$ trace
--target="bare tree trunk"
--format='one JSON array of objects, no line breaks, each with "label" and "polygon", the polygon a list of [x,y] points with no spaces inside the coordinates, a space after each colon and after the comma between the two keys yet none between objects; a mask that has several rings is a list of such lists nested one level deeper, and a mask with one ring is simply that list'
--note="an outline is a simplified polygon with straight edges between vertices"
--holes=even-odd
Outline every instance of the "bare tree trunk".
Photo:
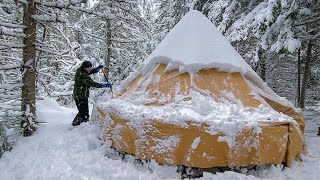
[{"label": "bare tree trunk", "polygon": [[35,61],[36,53],[35,45],[36,35],[36,21],[32,17],[32,15],[36,14],[36,5],[33,0],[28,0],[28,4],[24,8],[24,12],[23,23],[25,27],[24,32],[26,36],[24,39],[23,58],[24,65],[22,69],[22,76],[23,74],[22,80],[23,84],[22,91],[22,100],[21,109],[25,118],[21,121],[21,125],[24,129],[23,134],[25,136],[33,135],[32,134],[35,129],[34,124],[35,126],[36,112],[36,101],[35,97],[36,91],[36,65]]},{"label": "bare tree trunk", "polygon": [[266,63],[264,59],[262,59],[262,61],[260,63],[260,71],[261,75],[260,76],[263,81],[266,81]]},{"label": "bare tree trunk", "polygon": [[301,92],[300,94],[301,90],[301,49],[299,49],[298,52],[298,56],[297,69],[298,73],[297,71],[297,94],[296,105],[299,105],[301,96]]},{"label": "bare tree trunk", "polygon": [[265,52],[264,50],[260,48],[258,51],[259,61],[260,76],[263,81],[267,80],[266,79],[266,63],[265,56]]},{"label": "bare tree trunk", "polygon": [[310,71],[310,64],[312,53],[312,47],[313,45],[311,40],[310,40],[307,45],[306,59],[305,63],[305,67],[304,67],[302,83],[301,90],[301,96],[300,100],[299,107],[303,109],[305,108],[305,99],[307,84],[309,79]]},{"label": "bare tree trunk", "polygon": [[[105,57],[105,67],[106,67],[108,71],[107,72],[108,74],[106,74],[106,77],[108,77],[110,71],[109,68],[110,68],[111,56],[111,52],[112,54],[111,49],[112,42],[111,37],[112,37],[111,28],[111,20],[107,20],[107,45],[106,43],[107,49]],[[107,79],[106,79],[107,81],[109,80]]]}]

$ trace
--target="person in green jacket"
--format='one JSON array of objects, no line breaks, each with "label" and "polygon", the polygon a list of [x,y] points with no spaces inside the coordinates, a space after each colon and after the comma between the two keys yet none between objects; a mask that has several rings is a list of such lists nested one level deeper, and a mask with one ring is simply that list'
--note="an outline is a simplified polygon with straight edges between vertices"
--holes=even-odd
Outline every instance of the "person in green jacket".
[{"label": "person in green jacket", "polygon": [[108,82],[109,83],[99,83],[92,80],[89,75],[92,74],[99,72],[103,67],[103,65],[99,65],[98,67],[94,68],[92,68],[92,63],[89,61],[84,61],[78,69],[76,70],[74,87],[73,92],[73,97],[75,101],[78,111],[78,113],[71,124],[74,126],[80,125],[83,122],[87,122],[89,119],[89,110],[88,106],[89,88],[91,87],[100,88],[104,88],[106,87],[111,88],[112,84]]}]

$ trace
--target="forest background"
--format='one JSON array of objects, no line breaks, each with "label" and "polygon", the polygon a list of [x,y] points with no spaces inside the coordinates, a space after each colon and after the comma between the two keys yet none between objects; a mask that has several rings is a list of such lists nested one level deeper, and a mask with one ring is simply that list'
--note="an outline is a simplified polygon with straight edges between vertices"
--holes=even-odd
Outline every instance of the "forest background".
[{"label": "forest background", "polygon": [[[98,1],[74,0],[0,0],[0,156],[5,150],[9,150],[15,138],[21,134],[31,136],[37,123],[41,123],[36,119],[36,100],[45,97],[53,98],[63,106],[75,106],[72,98],[73,80],[75,71],[84,60],[89,60],[95,65],[101,64],[109,69],[108,79],[116,87],[133,71],[142,63],[180,19],[188,12],[194,9],[201,12],[210,19],[247,62],[276,93],[292,102],[297,107],[306,110],[308,106],[315,105],[320,99],[320,4],[320,0],[159,0],[102,0]],[[95,102],[104,91],[100,89],[91,94],[90,102]],[[94,79],[103,83],[107,80],[102,74],[95,74]]]}]

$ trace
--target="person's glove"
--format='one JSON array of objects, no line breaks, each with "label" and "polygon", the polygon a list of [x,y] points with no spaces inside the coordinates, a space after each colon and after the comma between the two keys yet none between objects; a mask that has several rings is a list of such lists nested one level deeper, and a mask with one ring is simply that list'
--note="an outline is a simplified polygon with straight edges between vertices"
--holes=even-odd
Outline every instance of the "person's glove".
[{"label": "person's glove", "polygon": [[100,70],[105,66],[101,65],[100,65],[95,69]]},{"label": "person's glove", "polygon": [[108,82],[107,83],[103,83],[101,87],[104,88],[112,88],[112,84]]}]

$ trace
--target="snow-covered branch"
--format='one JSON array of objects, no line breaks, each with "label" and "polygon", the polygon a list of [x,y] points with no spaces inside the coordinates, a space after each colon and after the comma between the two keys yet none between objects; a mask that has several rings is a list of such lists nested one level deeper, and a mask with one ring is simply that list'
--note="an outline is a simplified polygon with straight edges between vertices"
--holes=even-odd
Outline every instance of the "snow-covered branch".
[{"label": "snow-covered branch", "polygon": [[23,4],[28,4],[30,3],[26,0],[19,0],[17,1]]},{"label": "snow-covered branch", "polygon": [[49,54],[53,54],[56,55],[61,56],[63,55],[59,52],[46,49],[40,48],[41,47],[36,47],[36,50],[48,53]]},{"label": "snow-covered branch", "polygon": [[0,94],[0,98],[7,99],[14,99],[19,98],[22,96],[20,94],[8,95]]},{"label": "snow-covered branch", "polygon": [[64,96],[69,96],[73,94],[73,92],[72,91],[68,91],[66,92],[54,92],[51,94],[53,97]]},{"label": "snow-covered branch", "polygon": [[4,92],[3,89],[10,90],[14,90],[13,89],[22,87],[24,85],[21,83],[17,83],[19,84],[0,84],[0,89],[1,89],[3,90],[0,90],[0,93],[3,93]]},{"label": "snow-covered branch", "polygon": [[[122,1],[117,1],[117,3],[124,3],[133,5],[137,5],[137,2],[136,1],[132,1],[120,0]],[[104,6],[109,6],[110,4],[115,5],[111,3],[114,3],[112,1],[108,1],[104,3],[100,3],[99,5]]]},{"label": "snow-covered branch", "polygon": [[6,104],[0,104],[0,108],[2,109],[11,110],[18,111],[22,108],[19,106],[14,106]]},{"label": "snow-covered branch", "polygon": [[49,15],[33,15],[32,18],[38,21],[43,22],[56,22],[67,23],[67,20],[61,17],[60,18],[58,14],[51,14]]},{"label": "snow-covered branch", "polygon": [[21,29],[25,28],[25,26],[20,24],[11,23],[0,21],[0,25],[3,26],[11,28],[23,28]]},{"label": "snow-covered branch", "polygon": [[42,6],[58,8],[62,9],[63,8],[67,8],[71,6],[79,4],[84,3],[87,1],[85,0],[75,0],[63,1],[59,1],[49,2],[45,0],[35,0],[36,3],[41,5]]},{"label": "snow-covered branch", "polygon": [[55,8],[62,9],[70,9],[75,11],[84,12],[88,14],[92,14],[103,18],[112,19],[116,18],[116,16],[115,15],[111,13],[107,13],[95,12],[95,10],[94,9],[90,9],[81,7],[74,6],[78,4],[84,3],[87,1],[85,0],[72,0],[63,2],[63,1],[50,2],[43,0],[35,0],[35,2],[43,6]]},{"label": "snow-covered branch", "polygon": [[[21,66],[21,64],[15,64],[11,65],[5,65],[0,67],[0,70],[6,70],[20,68]],[[1,89],[1,85],[0,87]]]},{"label": "snow-covered branch", "polygon": [[316,17],[318,18],[312,18],[304,19],[300,21],[295,22],[294,25],[295,26],[301,26],[302,25],[314,23],[320,21],[320,17]]},{"label": "snow-covered branch", "polygon": [[311,39],[314,40],[318,38],[319,36],[320,38],[320,30],[318,33],[314,35]]},{"label": "snow-covered branch", "polygon": [[42,43],[44,42],[38,41],[34,44],[38,47],[49,47],[47,48],[51,47],[47,44]]},{"label": "snow-covered branch", "polygon": [[0,46],[3,46],[11,48],[21,48],[25,47],[25,45],[17,42],[6,42],[0,41]]},{"label": "snow-covered branch", "polygon": [[124,43],[132,43],[141,42],[145,42],[148,40],[142,39],[125,39],[115,38],[110,39],[113,41]]},{"label": "snow-covered branch", "polygon": [[23,33],[21,33],[13,31],[7,30],[3,28],[0,27],[0,35],[5,35],[19,37],[24,37],[27,36]]},{"label": "snow-covered branch", "polygon": [[102,18],[111,19],[115,19],[117,17],[122,17],[121,15],[111,14],[113,13],[109,13],[103,12],[105,13],[99,12],[94,11],[94,9],[89,9],[80,7],[70,6],[69,9],[71,9],[75,11],[78,11],[83,12],[89,14],[95,15]]},{"label": "snow-covered branch", "polygon": [[0,59],[8,59],[21,61],[21,58],[20,57],[10,56],[0,55]]}]

